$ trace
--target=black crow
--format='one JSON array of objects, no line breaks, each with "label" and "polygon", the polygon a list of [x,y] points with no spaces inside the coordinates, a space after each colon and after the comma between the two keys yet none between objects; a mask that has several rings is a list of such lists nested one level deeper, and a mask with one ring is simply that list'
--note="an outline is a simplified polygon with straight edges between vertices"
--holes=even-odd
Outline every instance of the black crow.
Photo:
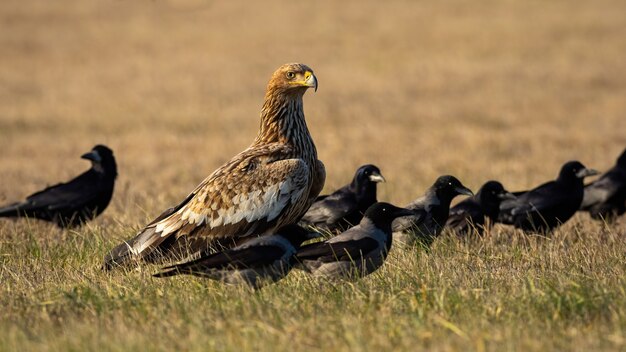
[{"label": "black crow", "polygon": [[626,150],[618,157],[616,165],[611,169],[605,173],[597,180],[584,187],[584,197],[580,209],[589,212],[592,218],[599,220],[604,220],[611,222],[626,212]]},{"label": "black crow", "polygon": [[306,245],[299,249],[296,255],[300,267],[316,276],[320,276],[332,279],[351,278],[357,278],[370,274],[379,268],[385,260],[392,243],[391,224],[396,217],[413,214],[409,210],[396,207],[387,203],[375,203],[365,212],[364,216],[358,225],[349,229],[342,233],[325,241]]},{"label": "black crow", "polygon": [[89,152],[80,157],[92,161],[92,168],[68,182],[55,185],[28,196],[24,202],[16,203],[0,208],[0,217],[29,217],[54,222],[60,227],[70,227],[79,226],[85,222],[94,218],[103,212],[108,205],[112,197],[117,170],[115,159],[112,150],[103,145],[97,145]]},{"label": "black crow", "polygon": [[474,228],[481,235],[485,228],[497,221],[500,203],[505,200],[509,200],[517,198],[513,194],[504,189],[503,185],[497,181],[487,181],[479,190],[477,194],[464,200],[451,208],[446,226],[459,235],[467,235],[473,232]]},{"label": "black crow", "polygon": [[377,166],[369,164],[362,166],[357,170],[351,183],[339,189],[332,194],[319,196],[306,213],[301,220],[301,225],[306,225],[313,226],[323,231],[332,232],[343,231],[359,223],[362,218],[365,211],[373,204],[377,202],[377,183],[386,181]]},{"label": "black crow", "polygon": [[583,199],[584,189],[583,179],[588,176],[594,175],[599,172],[587,168],[581,163],[577,161],[570,161],[563,165],[557,179],[543,184],[529,191],[516,193],[517,198],[513,200],[508,200],[501,203],[498,220],[503,223],[510,224],[525,231],[545,233],[551,231],[571,218],[579,208]]},{"label": "black crow", "polygon": [[317,237],[317,233],[308,231],[298,225],[289,225],[278,230],[276,234],[253,238],[236,247],[221,252],[206,254],[195,260],[185,263],[166,267],[163,272],[153,275],[157,277],[168,277],[180,274],[186,274],[204,277],[230,284],[244,284],[256,289],[266,284],[275,282],[286,276],[295,262],[294,257],[297,250],[304,241]]},{"label": "black crow", "polygon": [[407,209],[411,209],[416,213],[412,216],[403,217],[396,219],[393,223],[393,227],[394,237],[397,241],[406,245],[418,245],[424,247],[429,247],[437,236],[441,233],[448,219],[451,201],[458,195],[464,195],[473,196],[472,191],[463,185],[455,176],[446,175],[439,177],[433,185],[428,189],[424,195],[406,206]]}]

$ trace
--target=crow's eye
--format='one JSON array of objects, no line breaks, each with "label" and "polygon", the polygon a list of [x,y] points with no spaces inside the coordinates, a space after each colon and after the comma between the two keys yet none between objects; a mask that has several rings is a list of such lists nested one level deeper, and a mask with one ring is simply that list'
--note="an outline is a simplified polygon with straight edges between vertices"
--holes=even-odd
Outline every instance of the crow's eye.
[{"label": "crow's eye", "polygon": [[290,71],[286,73],[286,77],[289,79],[293,79],[295,77],[295,73]]}]

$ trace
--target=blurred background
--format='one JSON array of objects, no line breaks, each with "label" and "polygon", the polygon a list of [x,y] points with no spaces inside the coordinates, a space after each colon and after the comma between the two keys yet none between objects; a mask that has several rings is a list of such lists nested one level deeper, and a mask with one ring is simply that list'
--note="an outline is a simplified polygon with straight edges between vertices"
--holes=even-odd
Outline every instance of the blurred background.
[{"label": "blurred background", "polygon": [[97,221],[139,225],[182,198],[213,170],[250,144],[256,135],[265,87],[272,72],[284,62],[302,62],[313,68],[319,80],[319,91],[305,94],[305,114],[310,129],[328,173],[326,192],[347,183],[360,164],[376,163],[389,182],[379,187],[379,198],[403,205],[419,195],[441,174],[454,174],[475,191],[487,179],[498,179],[511,190],[526,188],[555,177],[562,163],[572,158],[603,171],[611,166],[626,144],[626,4],[623,0],[577,1],[272,1],[257,2],[192,0],[116,1],[1,1],[0,7],[0,203],[15,201],[50,183],[67,180],[89,166],[78,157],[99,142],[111,147],[117,157],[120,175],[112,205]]}]

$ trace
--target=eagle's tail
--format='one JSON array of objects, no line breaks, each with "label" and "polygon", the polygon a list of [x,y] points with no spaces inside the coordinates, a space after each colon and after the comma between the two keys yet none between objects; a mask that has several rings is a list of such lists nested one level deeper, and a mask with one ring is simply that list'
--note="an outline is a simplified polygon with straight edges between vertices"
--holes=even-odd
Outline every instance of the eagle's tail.
[{"label": "eagle's tail", "polygon": [[132,239],[124,242],[114,248],[105,256],[102,270],[108,271],[128,264],[134,260],[145,259],[150,251],[138,250],[134,248],[138,245],[136,244],[150,242],[153,249],[164,240],[156,231],[156,223],[166,218],[175,212],[179,208],[170,208],[166,210],[151,222]]},{"label": "eagle's tail", "polygon": [[102,266],[102,270],[109,271],[119,267],[123,266],[129,262],[132,257],[132,248],[131,244],[125,241],[111,250],[104,258],[104,262]]},{"label": "eagle's tail", "polygon": [[140,259],[144,259],[152,251],[147,248],[153,246],[142,246],[141,244],[149,242],[161,242],[162,240],[156,230],[156,226],[150,225],[139,232],[139,234],[129,241],[125,241],[112,249],[105,257],[102,269],[108,271],[131,263]]}]

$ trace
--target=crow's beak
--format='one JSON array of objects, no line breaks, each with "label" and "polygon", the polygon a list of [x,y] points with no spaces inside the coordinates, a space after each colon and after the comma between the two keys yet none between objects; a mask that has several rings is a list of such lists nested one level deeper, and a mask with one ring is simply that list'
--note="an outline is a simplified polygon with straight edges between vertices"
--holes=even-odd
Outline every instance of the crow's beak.
[{"label": "crow's beak", "polygon": [[506,192],[499,193],[497,196],[498,199],[503,200],[513,200],[518,198],[512,193],[508,192],[504,191]]},{"label": "crow's beak", "polygon": [[584,178],[589,176],[598,175],[600,172],[594,169],[584,168],[576,173],[576,176],[579,178]]},{"label": "crow's beak", "polygon": [[461,187],[456,187],[455,190],[458,194],[463,195],[472,196],[474,195],[472,191],[466,187],[460,186]]},{"label": "crow's beak", "polygon": [[86,159],[92,161],[96,163],[100,163],[102,160],[99,154],[95,151],[91,151],[91,152],[83,154],[81,157],[81,158]]},{"label": "crow's beak", "polygon": [[383,183],[387,181],[386,180],[380,173],[374,172],[369,176],[369,180],[373,182],[379,183]]}]

